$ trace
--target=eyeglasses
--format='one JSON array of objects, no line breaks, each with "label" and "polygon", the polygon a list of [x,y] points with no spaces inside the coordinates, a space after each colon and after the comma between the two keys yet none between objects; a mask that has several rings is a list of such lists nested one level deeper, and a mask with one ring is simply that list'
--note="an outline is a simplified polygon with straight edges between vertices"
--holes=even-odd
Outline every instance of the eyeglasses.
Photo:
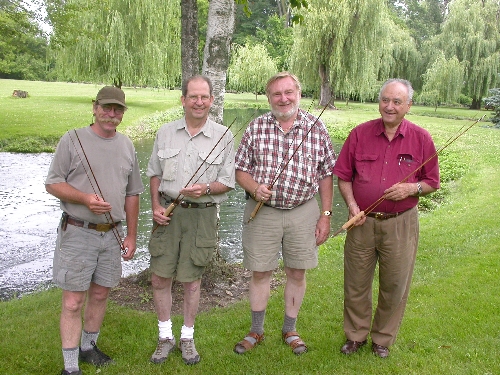
[{"label": "eyeglasses", "polygon": [[211,96],[203,95],[204,96],[197,95],[199,96],[194,95],[188,96],[187,95],[187,100],[191,102],[192,103],[196,103],[200,98],[202,102],[205,103],[209,102],[211,98]]},{"label": "eyeglasses", "polygon": [[121,106],[115,106],[107,104],[103,104],[105,105],[100,105],[100,106],[105,113],[109,113],[113,108],[115,114],[120,115],[124,114],[125,110],[125,108]]}]

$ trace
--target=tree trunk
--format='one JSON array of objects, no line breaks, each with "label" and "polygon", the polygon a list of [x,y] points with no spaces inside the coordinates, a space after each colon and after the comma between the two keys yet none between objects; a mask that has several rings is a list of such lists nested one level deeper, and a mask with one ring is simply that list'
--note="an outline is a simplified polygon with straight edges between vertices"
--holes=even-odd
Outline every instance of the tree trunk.
[{"label": "tree trunk", "polygon": [[481,107],[482,98],[472,98],[472,103],[470,107],[470,109],[478,110],[482,108]]},{"label": "tree trunk", "polygon": [[235,12],[236,8],[234,0],[210,0],[209,5],[206,42],[205,46],[202,73],[212,80],[215,99],[210,112],[212,118],[217,122],[222,124],[223,120],[223,111],[226,79],[230,56],[230,44],[235,24]]},{"label": "tree trunk", "polygon": [[319,74],[321,83],[320,90],[320,99],[319,106],[324,107],[328,105],[328,108],[335,109],[333,98],[333,94],[329,80],[329,76],[327,68],[325,64],[320,63],[319,68]]},{"label": "tree trunk", "polygon": [[193,76],[199,74],[199,63],[198,46],[199,42],[198,31],[198,13],[197,0],[183,0],[181,3],[181,55],[182,77],[183,81],[188,78]]}]

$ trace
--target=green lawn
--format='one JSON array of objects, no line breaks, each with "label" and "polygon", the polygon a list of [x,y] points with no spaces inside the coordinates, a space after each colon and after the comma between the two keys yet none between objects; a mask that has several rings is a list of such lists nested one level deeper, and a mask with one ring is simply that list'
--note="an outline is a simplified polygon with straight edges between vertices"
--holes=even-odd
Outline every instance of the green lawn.
[{"label": "green lawn", "polygon": [[[308,288],[297,326],[310,351],[298,358],[281,342],[280,333],[283,316],[282,288],[272,294],[266,318],[266,341],[251,352],[241,356],[232,352],[233,345],[241,339],[251,326],[248,301],[198,315],[196,326],[196,343],[202,359],[196,366],[184,366],[178,350],[162,365],[149,364],[148,360],[155,347],[157,327],[155,314],[136,311],[110,304],[99,339],[99,347],[115,359],[116,365],[101,369],[82,365],[85,374],[309,374],[500,374],[500,325],[499,321],[500,297],[500,206],[497,201],[500,196],[500,132],[482,124],[475,127],[449,147],[451,153],[460,157],[468,166],[461,179],[451,184],[450,193],[444,202],[434,210],[421,215],[421,238],[412,288],[406,313],[397,342],[391,349],[391,356],[384,360],[374,357],[366,345],[358,354],[347,357],[338,352],[344,341],[342,326],[343,265],[342,253],[343,235],[333,238],[320,248],[320,266],[308,273]],[[61,292],[55,289],[0,303],[0,374],[56,374],[62,367],[58,325]],[[470,121],[431,117],[415,106],[408,118],[428,129],[440,145]],[[349,103],[349,109],[325,113],[324,118],[330,128],[367,120],[377,116],[377,106]],[[63,84],[18,83],[13,89],[25,89],[23,84],[35,94],[38,85],[49,85],[39,101],[47,110],[46,118],[39,124],[50,128],[52,118],[60,113],[52,104]],[[127,89],[132,114],[137,109],[130,103],[143,103],[144,114],[161,108],[161,96],[169,94],[139,89],[134,99],[133,89]],[[73,97],[82,111],[90,108],[90,100],[97,90],[96,86],[85,86],[89,94]],[[460,109],[463,117],[451,110],[451,118],[480,117]],[[31,122],[19,120],[18,124],[28,135],[32,129]],[[181,316],[174,316],[174,332],[178,335],[182,321]],[[26,120],[37,106],[32,105],[25,107],[22,116]],[[235,95],[227,101],[252,101],[252,95],[239,97]],[[0,100],[2,104],[9,100],[16,104],[22,101],[5,98],[2,90]],[[79,85],[68,84],[68,91],[75,91]],[[53,132],[58,135],[66,129],[58,126]],[[16,111],[8,109],[11,119]],[[75,120],[72,126],[83,126]],[[176,104],[172,94],[171,105]]]}]

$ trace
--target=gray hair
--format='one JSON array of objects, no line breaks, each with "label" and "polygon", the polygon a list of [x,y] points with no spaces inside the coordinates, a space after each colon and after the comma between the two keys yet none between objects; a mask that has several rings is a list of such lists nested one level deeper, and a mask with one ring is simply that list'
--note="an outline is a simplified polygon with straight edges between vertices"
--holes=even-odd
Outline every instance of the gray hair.
[{"label": "gray hair", "polygon": [[265,88],[266,96],[269,96],[270,92],[270,86],[275,82],[280,79],[286,78],[289,77],[293,80],[298,91],[301,92],[301,85],[299,79],[293,74],[287,71],[283,71],[270,78],[267,83]]},{"label": "gray hair", "polygon": [[407,89],[408,95],[408,104],[412,101],[414,90],[411,84],[408,80],[396,78],[393,78],[386,80],[383,84],[379,92],[378,98],[379,102],[381,98],[381,93],[383,92],[387,85],[396,82],[403,84]]}]

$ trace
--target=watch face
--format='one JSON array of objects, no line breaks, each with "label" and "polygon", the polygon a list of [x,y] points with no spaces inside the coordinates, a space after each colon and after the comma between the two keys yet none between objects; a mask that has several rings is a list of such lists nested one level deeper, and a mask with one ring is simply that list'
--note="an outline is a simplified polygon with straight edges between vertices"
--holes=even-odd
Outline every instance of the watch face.
[{"label": "watch face", "polygon": [[332,211],[325,211],[324,210],[323,215],[327,216],[331,216],[332,215]]}]

